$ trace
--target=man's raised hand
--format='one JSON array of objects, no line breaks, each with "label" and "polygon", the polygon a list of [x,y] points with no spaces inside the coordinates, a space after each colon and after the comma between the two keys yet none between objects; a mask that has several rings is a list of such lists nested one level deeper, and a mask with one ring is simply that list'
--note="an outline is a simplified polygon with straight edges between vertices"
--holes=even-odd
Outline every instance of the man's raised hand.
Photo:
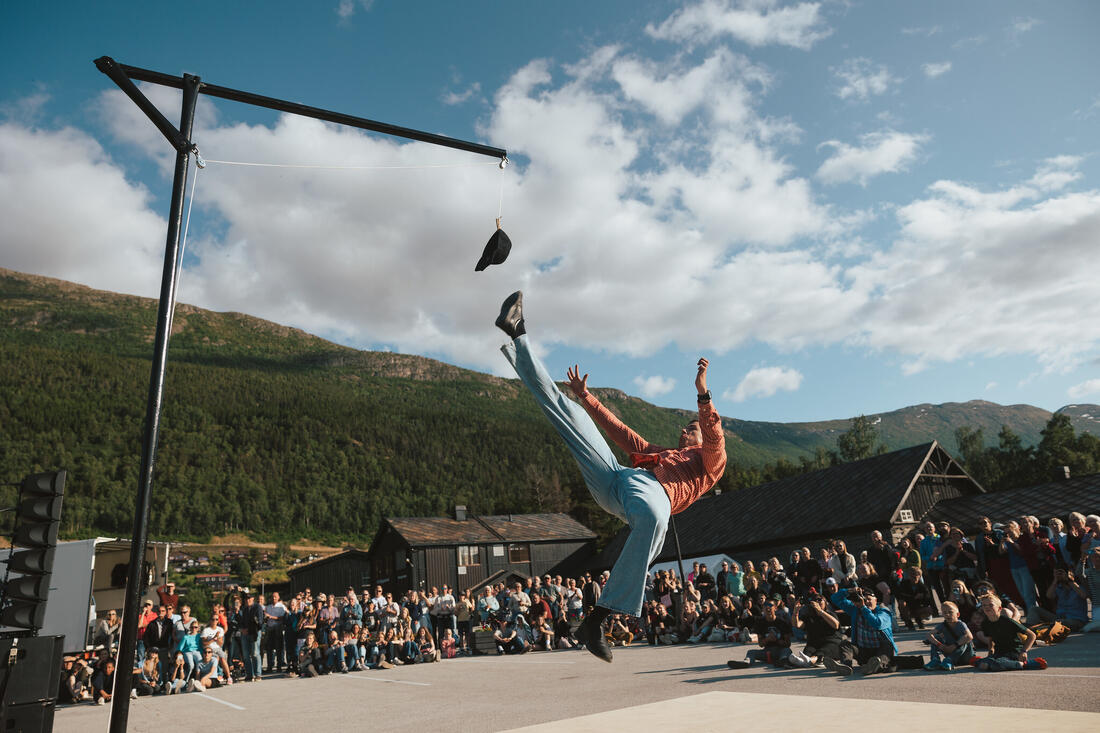
[{"label": "man's raised hand", "polygon": [[697,375],[695,381],[698,394],[702,395],[707,392],[706,375],[709,362],[706,358],[700,358],[697,363],[698,367]]},{"label": "man's raised hand", "polygon": [[571,368],[567,368],[567,374],[570,388],[576,397],[581,398],[587,393],[587,380],[589,375],[586,373],[581,377],[579,371],[579,365],[575,365]]}]

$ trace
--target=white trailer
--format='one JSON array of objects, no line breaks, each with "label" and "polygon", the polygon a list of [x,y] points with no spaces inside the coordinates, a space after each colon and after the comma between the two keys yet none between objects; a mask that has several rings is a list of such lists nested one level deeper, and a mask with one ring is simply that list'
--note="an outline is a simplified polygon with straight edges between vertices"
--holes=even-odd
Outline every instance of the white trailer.
[{"label": "white trailer", "polygon": [[[39,635],[65,635],[64,650],[69,653],[90,649],[91,635],[95,621],[114,608],[121,619],[125,596],[125,586],[131,543],[128,539],[97,538],[85,540],[59,542],[56,549],[43,627]],[[158,602],[156,590],[167,579],[169,543],[148,542],[145,555],[145,574],[146,588],[142,597]],[[0,558],[6,559],[11,549],[0,550]],[[12,630],[0,625],[0,631]]]}]

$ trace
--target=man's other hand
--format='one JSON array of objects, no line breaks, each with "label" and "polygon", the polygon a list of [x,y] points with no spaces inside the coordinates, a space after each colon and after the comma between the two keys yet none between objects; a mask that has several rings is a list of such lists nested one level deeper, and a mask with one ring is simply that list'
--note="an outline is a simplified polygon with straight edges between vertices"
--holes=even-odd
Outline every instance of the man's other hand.
[{"label": "man's other hand", "polygon": [[567,368],[567,374],[570,388],[576,397],[581,398],[587,393],[587,380],[589,375],[586,373],[581,377],[579,371],[579,365],[575,365],[571,368]]}]

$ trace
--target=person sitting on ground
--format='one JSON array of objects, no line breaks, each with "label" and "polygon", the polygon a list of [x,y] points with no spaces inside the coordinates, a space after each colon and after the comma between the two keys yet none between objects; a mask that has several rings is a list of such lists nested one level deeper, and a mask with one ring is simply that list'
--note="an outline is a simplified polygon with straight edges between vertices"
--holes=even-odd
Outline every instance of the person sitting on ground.
[{"label": "person sitting on ground", "polygon": [[555,640],[558,649],[568,649],[575,648],[579,643],[573,635],[573,627],[569,620],[566,609],[562,607],[559,611],[554,621],[553,627]]},{"label": "person sitting on ground", "polygon": [[969,618],[978,607],[977,600],[964,581],[960,579],[952,580],[949,597],[951,601],[958,607],[960,619],[965,620]]},{"label": "person sitting on ground", "polygon": [[875,592],[858,589],[841,589],[831,597],[831,601],[837,608],[846,612],[852,621],[852,646],[845,646],[841,660],[823,659],[823,664],[831,671],[844,676],[851,675],[854,670],[854,664],[858,661],[860,674],[868,675],[883,671],[894,671],[897,652],[892,633],[893,615],[887,607],[878,604]]},{"label": "person sitting on ground", "polygon": [[967,625],[960,620],[960,609],[953,601],[945,601],[941,607],[944,620],[926,637],[930,647],[931,660],[923,669],[951,671],[958,666],[969,664],[974,655],[973,644],[973,636]]},{"label": "person sitting on ground", "polygon": [[139,696],[150,696],[160,693],[162,688],[159,671],[159,652],[155,649],[150,649],[141,665],[132,670],[132,682],[134,693]]},{"label": "person sitting on ground", "polygon": [[718,616],[717,608],[713,601],[706,599],[701,602],[698,618],[696,619],[692,635],[687,639],[687,643],[693,644],[705,641],[707,641],[711,630],[717,624]]},{"label": "person sitting on ground", "polygon": [[797,607],[792,615],[794,627],[803,629],[805,633],[806,643],[801,655],[813,665],[822,664],[822,657],[828,657],[835,660],[841,659],[841,645],[846,641],[841,631],[838,617],[831,612],[824,596],[816,593],[810,593],[803,604]]},{"label": "person sitting on ground", "polygon": [[518,636],[514,621],[505,621],[494,633],[494,638],[496,642],[498,655],[507,654],[522,654],[528,652],[529,648],[525,641]]},{"label": "person sitting on ground", "polygon": [[203,659],[196,667],[188,689],[193,692],[220,687],[224,684],[221,674],[221,667],[214,651],[209,647],[203,650]]},{"label": "person sitting on ground", "polygon": [[895,593],[898,605],[899,615],[910,632],[916,628],[924,629],[924,619],[931,615],[932,596],[931,591],[925,583],[923,577],[923,572],[919,566],[911,565],[906,567],[903,580],[898,583]]},{"label": "person sitting on ground", "polygon": [[91,674],[84,659],[77,657],[64,657],[63,666],[59,682],[58,702],[65,703],[74,703],[86,701],[91,699],[90,687],[89,683]]},{"label": "person sitting on ground", "polygon": [[298,659],[299,677],[304,678],[315,677],[326,672],[323,663],[323,653],[317,642],[315,632],[311,630],[306,632],[304,641],[298,652]]},{"label": "person sitting on ground", "polygon": [[740,628],[740,632],[737,640],[743,643],[750,643],[754,640],[752,635],[752,631],[763,617],[762,606],[759,606],[753,596],[747,594],[743,601],[741,610],[738,619],[738,624]]},{"label": "person sitting on ground", "polygon": [[629,646],[634,639],[634,635],[627,627],[621,614],[615,613],[609,619],[609,625],[606,637],[609,646]]},{"label": "person sitting on ground", "polygon": [[532,621],[532,630],[535,636],[535,643],[537,647],[550,651],[554,648],[554,640],[555,634],[553,618],[551,613],[542,613]]},{"label": "person sitting on ground", "polygon": [[107,657],[93,676],[92,680],[93,696],[95,705],[103,705],[111,701],[114,682],[115,668],[115,663],[113,659]]},{"label": "person sitting on ground", "polygon": [[404,628],[404,635],[399,656],[402,663],[408,665],[415,664],[420,661],[420,653],[418,644],[416,642],[411,626]]},{"label": "person sitting on ground", "polygon": [[172,664],[165,675],[165,685],[166,693],[170,695],[184,692],[188,681],[188,668],[186,664],[183,652],[177,651],[174,655]]},{"label": "person sitting on ground", "polygon": [[726,664],[732,669],[745,669],[756,662],[765,662],[780,668],[794,666],[787,661],[791,655],[791,625],[777,615],[777,602],[768,600],[764,605],[764,614],[756,628],[756,632],[760,649],[749,650],[744,661],[730,660]]},{"label": "person sitting on ground", "polygon": [[1001,612],[1003,603],[1000,598],[992,594],[988,594],[982,597],[981,606],[985,618],[982,625],[982,632],[990,642],[990,651],[988,656],[979,660],[977,664],[978,669],[985,671],[1001,671],[1031,669],[1046,669],[1047,661],[1039,656],[1032,660],[1028,660],[1028,652],[1036,640],[1036,633]]},{"label": "person sitting on ground", "polygon": [[[424,663],[430,663],[439,661],[440,657],[440,652],[436,649],[431,635],[426,627],[421,627],[417,633],[415,639],[417,646],[417,662]],[[444,626],[444,632],[451,632],[452,628]]]},{"label": "person sitting on ground", "polygon": [[1041,606],[1035,606],[1028,613],[1028,624],[1034,625],[1046,622],[1060,622],[1073,631],[1080,631],[1088,622],[1088,592],[1077,580],[1073,572],[1064,568],[1055,569],[1054,578],[1045,592],[1046,597],[1055,603],[1055,611],[1050,611]]},{"label": "person sitting on ground", "polygon": [[325,659],[327,671],[345,673],[349,672],[349,668],[346,649],[340,638],[340,636],[335,628],[331,628],[328,633],[326,659]]},{"label": "person sitting on ground", "polygon": [[443,637],[440,643],[440,651],[443,658],[451,659],[456,657],[458,653],[456,642],[451,629],[444,629]]}]

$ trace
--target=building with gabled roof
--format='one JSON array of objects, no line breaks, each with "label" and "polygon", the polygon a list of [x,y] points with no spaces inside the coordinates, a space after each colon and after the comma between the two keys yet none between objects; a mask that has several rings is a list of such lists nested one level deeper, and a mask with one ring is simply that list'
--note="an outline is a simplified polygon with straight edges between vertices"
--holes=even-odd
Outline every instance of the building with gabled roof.
[{"label": "building with gabled roof", "polygon": [[978,519],[983,516],[989,517],[993,522],[1002,522],[1025,515],[1034,515],[1045,525],[1050,517],[1058,517],[1065,521],[1068,514],[1075,511],[1087,514],[1100,512],[1100,473],[1057,480],[1044,484],[976,495],[970,495],[943,500],[936,505],[926,518],[934,522],[945,521],[962,528],[968,535],[978,530]]},{"label": "building with gabled roof", "polygon": [[411,588],[426,589],[447,585],[456,591],[477,588],[490,578],[570,573],[581,568],[594,551],[597,535],[565,513],[479,516],[466,513],[465,507],[458,506],[454,517],[403,518],[389,517],[383,520],[369,550],[373,583],[382,585],[386,591],[400,594]]},{"label": "building with gabled roof", "polygon": [[[725,554],[744,560],[778,556],[785,563],[791,551],[804,546],[821,546],[828,538],[844,539],[854,553],[869,543],[868,534],[876,528],[896,541],[906,534],[941,500],[980,495],[985,492],[938,443],[934,441],[866,459],[734,491],[707,495],[674,518],[683,558]],[[620,532],[590,566],[609,568],[620,553],[627,533]],[[672,525],[656,562],[668,562],[677,559]]]}]

